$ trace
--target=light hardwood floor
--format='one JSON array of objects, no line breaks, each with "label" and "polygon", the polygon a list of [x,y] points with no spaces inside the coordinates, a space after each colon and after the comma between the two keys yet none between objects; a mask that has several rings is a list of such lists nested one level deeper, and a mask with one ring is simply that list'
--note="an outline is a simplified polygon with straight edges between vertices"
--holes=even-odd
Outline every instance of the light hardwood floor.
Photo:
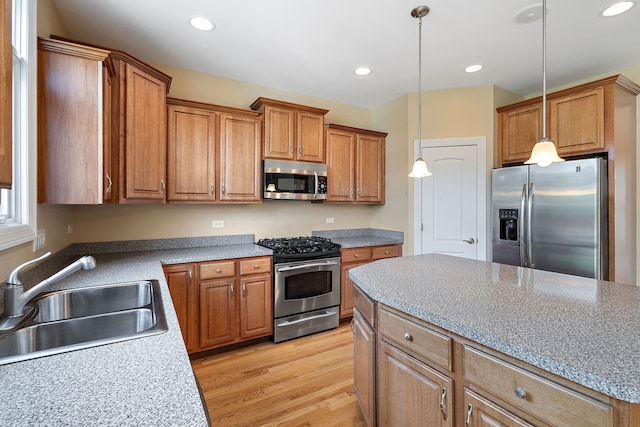
[{"label": "light hardwood floor", "polygon": [[359,427],[365,425],[353,391],[353,337],[349,323],[343,323],[337,329],[277,344],[267,342],[191,361],[203,391],[213,426],[313,426]]}]

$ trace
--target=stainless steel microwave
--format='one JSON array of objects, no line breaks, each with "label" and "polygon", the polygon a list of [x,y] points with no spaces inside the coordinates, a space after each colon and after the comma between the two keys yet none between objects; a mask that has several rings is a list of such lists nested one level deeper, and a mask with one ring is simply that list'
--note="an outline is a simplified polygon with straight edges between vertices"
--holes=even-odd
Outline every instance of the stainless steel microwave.
[{"label": "stainless steel microwave", "polygon": [[263,170],[264,174],[263,185],[263,199],[300,200],[321,200],[326,199],[327,193],[327,168],[326,164],[273,160],[266,159],[263,163]]}]

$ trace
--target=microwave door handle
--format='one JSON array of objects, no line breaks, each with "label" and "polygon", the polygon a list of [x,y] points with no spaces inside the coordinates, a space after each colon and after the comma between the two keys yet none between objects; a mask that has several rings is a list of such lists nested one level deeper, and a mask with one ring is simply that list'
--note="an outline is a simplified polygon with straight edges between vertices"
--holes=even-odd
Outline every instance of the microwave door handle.
[{"label": "microwave door handle", "polygon": [[280,267],[276,269],[277,272],[281,272],[288,271],[304,269],[321,266],[327,266],[336,265],[339,263],[335,262],[320,262],[318,263],[312,263],[300,265],[283,267]]},{"label": "microwave door handle", "polygon": [[316,171],[314,171],[314,185],[315,183],[314,190],[314,196],[313,194],[314,199],[316,199],[318,195],[319,180],[318,175]]}]

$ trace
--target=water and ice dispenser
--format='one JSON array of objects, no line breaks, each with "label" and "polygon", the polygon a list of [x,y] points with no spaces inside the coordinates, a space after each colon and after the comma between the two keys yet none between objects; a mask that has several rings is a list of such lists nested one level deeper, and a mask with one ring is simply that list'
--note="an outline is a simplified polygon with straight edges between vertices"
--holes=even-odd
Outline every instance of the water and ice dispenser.
[{"label": "water and ice dispenser", "polygon": [[499,209],[499,240],[518,241],[518,223],[519,209]]}]

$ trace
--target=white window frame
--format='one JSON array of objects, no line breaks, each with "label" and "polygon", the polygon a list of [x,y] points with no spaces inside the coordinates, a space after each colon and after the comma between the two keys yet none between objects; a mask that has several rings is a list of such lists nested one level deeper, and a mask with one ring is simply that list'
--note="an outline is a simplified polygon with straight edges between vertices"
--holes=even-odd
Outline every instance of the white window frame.
[{"label": "white window frame", "polygon": [[10,197],[14,197],[10,204],[11,214],[8,220],[0,223],[0,251],[33,241],[36,233],[37,218],[36,213],[37,205],[36,201],[37,187],[37,53],[36,24],[36,0],[14,0],[13,17],[25,23],[27,28],[23,28],[14,40],[18,48],[13,48],[14,64],[17,56],[23,55],[21,63],[27,67],[21,67],[19,76],[22,83],[19,88],[20,96],[16,97],[14,91],[14,101],[13,166],[14,173]]}]

